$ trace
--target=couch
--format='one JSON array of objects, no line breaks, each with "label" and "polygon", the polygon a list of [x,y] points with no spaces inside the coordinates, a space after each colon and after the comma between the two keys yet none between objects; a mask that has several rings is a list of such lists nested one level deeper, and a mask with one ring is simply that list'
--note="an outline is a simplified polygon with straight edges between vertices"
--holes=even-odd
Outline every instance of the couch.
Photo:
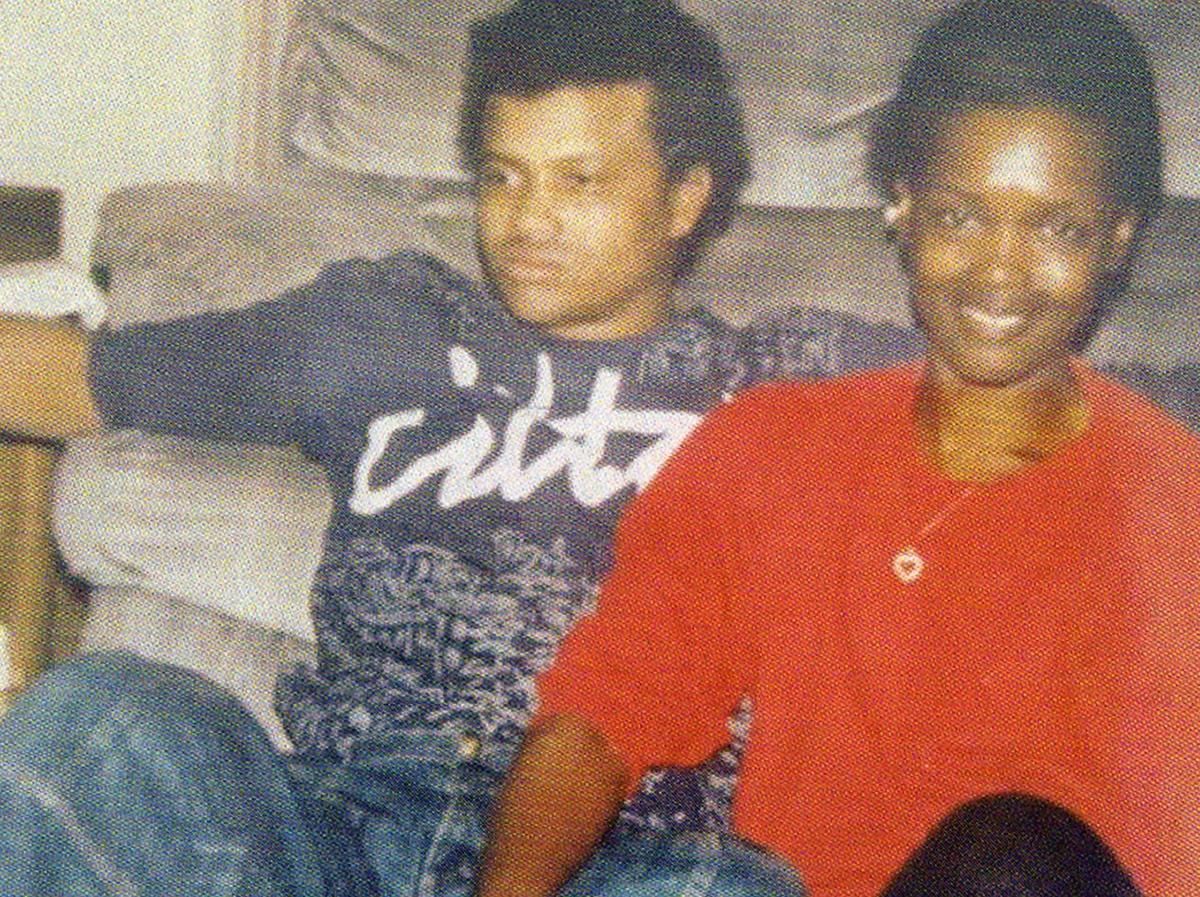
[{"label": "couch", "polygon": [[[291,449],[220,445],[121,431],[68,442],[55,481],[54,531],[67,569],[87,585],[88,607],[82,638],[83,648],[123,648],[200,670],[241,696],[282,747],[287,743],[270,710],[271,684],[278,669],[314,653],[306,600],[331,502],[321,473]],[[382,174],[345,161],[347,143],[337,152],[305,152],[342,106],[361,117],[362,108],[322,93],[344,83],[311,67],[338,54],[301,52],[306,42],[320,41],[320,21],[299,16],[282,92],[295,103],[281,124],[292,136],[268,176],[247,184],[169,183],[140,185],[113,193],[104,204],[93,250],[93,276],[107,292],[110,327],[250,304],[306,281],[330,260],[356,255],[375,257],[406,247],[422,248],[467,271],[476,272],[469,191],[460,181]],[[902,279],[876,209],[746,206],[678,293],[681,304],[701,303],[738,325],[809,304],[837,311],[846,327],[886,328],[901,340],[912,338]],[[1172,198],[1142,247],[1127,299],[1105,324],[1088,349],[1092,361],[1147,393],[1200,432],[1200,200]],[[373,43],[346,41],[342,21],[337,53],[368,52]],[[835,359],[845,366],[872,363],[872,359]]]}]

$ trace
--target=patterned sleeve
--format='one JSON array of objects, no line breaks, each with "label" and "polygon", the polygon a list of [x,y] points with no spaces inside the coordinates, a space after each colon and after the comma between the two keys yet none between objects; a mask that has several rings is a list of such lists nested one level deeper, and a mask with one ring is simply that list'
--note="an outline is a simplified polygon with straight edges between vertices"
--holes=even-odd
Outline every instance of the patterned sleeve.
[{"label": "patterned sleeve", "polygon": [[917,330],[891,323],[869,321],[848,313],[812,307],[796,307],[775,317],[749,325],[743,335],[751,359],[751,382],[821,378],[885,367],[917,358],[923,352],[923,339]]},{"label": "patterned sleeve", "polygon": [[93,395],[107,425],[200,438],[252,442],[285,443],[294,441],[300,384],[298,377],[312,320],[313,288],[309,287],[246,309],[194,316],[161,323],[145,323],[102,334],[93,345],[90,375]]},{"label": "patterned sleeve", "polygon": [[[327,362],[345,357],[364,365],[364,346],[383,341],[415,347],[429,347],[440,324],[435,308],[450,279],[446,268],[419,253],[403,253],[377,262],[355,259],[328,265],[312,283],[246,309],[197,315],[163,323],[141,324],[102,334],[93,345],[90,374],[93,396],[107,425],[213,440],[285,444],[299,441],[302,418],[335,373]],[[419,357],[407,361],[418,377]]]}]

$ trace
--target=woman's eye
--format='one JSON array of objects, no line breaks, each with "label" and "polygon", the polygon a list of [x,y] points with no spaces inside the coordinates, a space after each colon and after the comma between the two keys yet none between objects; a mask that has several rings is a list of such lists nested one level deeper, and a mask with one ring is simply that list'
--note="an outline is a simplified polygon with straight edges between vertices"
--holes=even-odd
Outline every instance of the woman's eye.
[{"label": "woman's eye", "polygon": [[935,223],[944,228],[954,230],[963,230],[974,223],[974,218],[968,211],[958,208],[944,207],[934,209],[932,216]]},{"label": "woman's eye", "polygon": [[1052,219],[1044,224],[1041,228],[1041,233],[1045,238],[1073,245],[1082,245],[1088,242],[1091,236],[1091,230],[1086,224],[1069,219]]}]

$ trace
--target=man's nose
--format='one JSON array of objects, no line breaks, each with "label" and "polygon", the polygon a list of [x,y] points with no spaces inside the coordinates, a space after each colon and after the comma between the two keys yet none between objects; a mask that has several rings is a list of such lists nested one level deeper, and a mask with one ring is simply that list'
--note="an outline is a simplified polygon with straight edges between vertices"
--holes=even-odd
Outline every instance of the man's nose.
[{"label": "man's nose", "polygon": [[531,180],[519,194],[514,210],[514,227],[522,237],[532,240],[546,240],[556,235],[558,228],[558,217],[556,207],[547,185]]}]

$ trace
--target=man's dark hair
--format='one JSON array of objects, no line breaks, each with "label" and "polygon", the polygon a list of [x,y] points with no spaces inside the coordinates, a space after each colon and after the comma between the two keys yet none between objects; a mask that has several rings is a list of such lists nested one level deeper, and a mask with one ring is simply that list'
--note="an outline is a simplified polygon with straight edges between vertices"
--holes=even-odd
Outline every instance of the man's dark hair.
[{"label": "man's dark hair", "polygon": [[1093,0],[967,0],[946,13],[922,34],[904,70],[897,94],[875,126],[868,162],[874,183],[886,197],[897,180],[918,181],[946,117],[984,106],[1024,108],[1043,107],[1073,115],[1095,127],[1105,144],[1109,187],[1116,202],[1150,217],[1161,205],[1163,188],[1159,113],[1153,73],[1142,43],[1110,8]]},{"label": "man's dark hair", "polygon": [[457,141],[462,160],[472,175],[479,171],[487,102],[496,95],[532,97],[561,87],[643,81],[653,89],[652,126],[669,178],[677,182],[695,165],[707,166],[713,180],[712,199],[693,232],[681,244],[675,273],[682,274],[690,268],[703,245],[728,227],[737,199],[750,174],[749,150],[741,108],[719,46],[709,31],[669,0],[520,0],[507,10],[472,24]]}]

